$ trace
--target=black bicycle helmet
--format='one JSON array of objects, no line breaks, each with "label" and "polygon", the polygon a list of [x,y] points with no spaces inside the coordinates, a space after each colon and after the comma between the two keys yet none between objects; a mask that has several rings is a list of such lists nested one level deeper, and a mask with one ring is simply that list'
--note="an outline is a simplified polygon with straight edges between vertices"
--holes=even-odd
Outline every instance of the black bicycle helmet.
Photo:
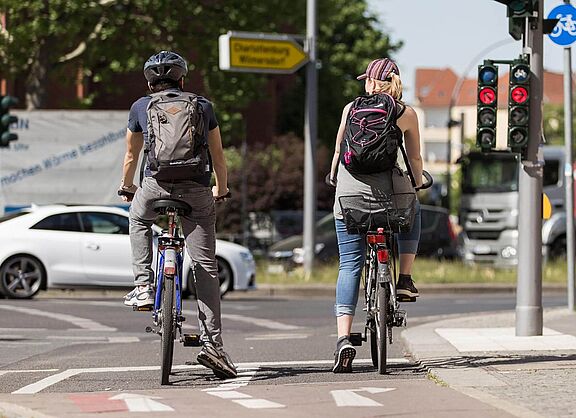
[{"label": "black bicycle helmet", "polygon": [[171,80],[178,81],[188,73],[187,61],[178,54],[170,51],[160,51],[160,52],[151,56],[144,64],[144,76],[149,83],[153,84],[161,80]]}]

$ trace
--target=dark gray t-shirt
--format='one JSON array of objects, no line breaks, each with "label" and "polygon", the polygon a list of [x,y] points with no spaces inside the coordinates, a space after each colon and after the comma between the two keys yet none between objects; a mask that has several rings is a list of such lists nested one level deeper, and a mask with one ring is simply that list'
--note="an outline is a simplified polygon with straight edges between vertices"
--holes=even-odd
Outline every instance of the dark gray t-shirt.
[{"label": "dark gray t-shirt", "polygon": [[[152,96],[144,96],[135,101],[132,105],[129,113],[128,128],[131,132],[142,132],[145,143],[148,139],[148,120],[146,110]],[[218,127],[218,122],[211,102],[202,96],[198,96],[199,102],[202,107],[205,120],[204,133],[206,140],[208,137],[208,132]],[[211,158],[209,154],[211,170],[201,177],[190,179],[206,186],[210,186],[212,166]],[[146,166],[144,170],[144,176],[150,176],[151,174],[146,160]]]}]

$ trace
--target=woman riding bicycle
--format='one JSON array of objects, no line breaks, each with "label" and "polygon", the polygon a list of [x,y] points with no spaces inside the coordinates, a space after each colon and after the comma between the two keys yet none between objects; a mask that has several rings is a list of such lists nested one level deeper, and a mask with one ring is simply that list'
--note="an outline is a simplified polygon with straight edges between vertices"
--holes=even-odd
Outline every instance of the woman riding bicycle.
[{"label": "woman riding bicycle", "polygon": [[[352,362],[356,352],[349,339],[359,292],[359,288],[365,257],[365,234],[348,233],[343,219],[338,197],[353,195],[375,196],[390,193],[391,187],[391,170],[367,174],[351,174],[341,162],[341,145],[344,138],[351,108],[354,103],[350,103],[344,107],[336,139],[335,149],[330,172],[330,182],[337,187],[334,211],[339,250],[339,271],[336,292],[335,314],[337,318],[338,336],[333,373],[352,372]],[[403,135],[409,162],[417,186],[422,185],[422,159],[420,153],[420,137],[416,112],[410,107],[401,102],[402,88],[398,66],[389,58],[375,59],[368,65],[365,73],[356,78],[365,81],[365,91],[369,96],[387,94],[393,97],[396,107],[396,124]],[[398,234],[397,240],[400,257],[400,270],[399,279],[396,287],[398,300],[403,301],[413,300],[419,295],[411,277],[411,272],[417,251],[420,234],[420,207],[417,202],[415,218],[411,232]]]}]

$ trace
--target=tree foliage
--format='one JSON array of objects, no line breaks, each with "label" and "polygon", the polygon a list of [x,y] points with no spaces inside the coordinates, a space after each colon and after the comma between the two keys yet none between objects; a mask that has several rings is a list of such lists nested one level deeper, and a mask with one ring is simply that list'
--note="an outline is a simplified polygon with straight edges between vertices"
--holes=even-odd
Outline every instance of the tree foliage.
[{"label": "tree foliage", "polygon": [[[139,70],[144,59],[159,49],[179,50],[189,59],[191,70],[202,76],[208,96],[216,102],[224,135],[242,136],[242,112],[250,103],[266,94],[265,86],[272,76],[259,74],[222,72],[218,67],[218,36],[230,30],[257,32],[305,34],[306,0],[285,1],[281,0],[213,0],[173,2],[168,6],[166,2],[153,0],[30,0],[24,1],[0,0],[0,10],[6,14],[8,32],[3,31],[0,37],[0,62],[3,75],[7,72],[26,79],[28,108],[43,108],[45,101],[47,79],[51,73],[64,69],[62,81],[72,83],[77,79],[74,68],[81,68],[84,76],[105,86],[113,74]],[[378,27],[377,18],[367,12],[366,0],[351,2],[344,0],[318,0],[318,20],[319,28],[317,48],[322,67],[319,72],[319,137],[327,143],[333,140],[343,105],[361,91],[362,85],[353,78],[362,71],[371,58],[391,55],[398,47]],[[301,135],[304,109],[304,71],[300,70],[291,93],[283,99],[279,133],[294,131]]]}]

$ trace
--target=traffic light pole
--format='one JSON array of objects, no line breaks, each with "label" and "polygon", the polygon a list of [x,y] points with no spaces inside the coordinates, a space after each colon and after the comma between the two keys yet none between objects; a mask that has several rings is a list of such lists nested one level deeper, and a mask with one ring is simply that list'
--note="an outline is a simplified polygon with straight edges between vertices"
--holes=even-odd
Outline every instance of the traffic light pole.
[{"label": "traffic light pole", "polygon": [[[572,123],[573,123],[572,84],[571,47],[566,47],[564,50],[564,114],[565,139],[565,155],[566,161],[565,170],[565,191],[567,230],[566,240],[567,246],[567,277],[568,299],[568,307],[570,311],[575,311],[575,295],[576,291],[575,280],[575,240],[574,217],[574,185],[573,162],[573,136]],[[564,0],[564,3],[570,4],[570,0]]]},{"label": "traffic light pole", "polygon": [[519,172],[519,186],[518,271],[516,310],[516,336],[533,336],[542,335],[543,327],[542,288],[542,222],[543,158],[539,153],[542,135],[543,48],[543,1],[539,1],[538,6],[538,19],[526,21],[526,29],[524,37],[524,52],[530,56],[530,107],[529,142]]},{"label": "traffic light pole", "polygon": [[304,185],[304,232],[303,236],[304,258],[304,270],[306,278],[309,278],[313,270],[315,254],[315,229],[316,207],[316,165],[315,161],[316,151],[317,121],[317,93],[318,73],[316,57],[317,11],[316,0],[307,0],[307,51],[309,55],[309,60],[306,70],[306,96],[304,132],[305,136],[305,162]]}]

